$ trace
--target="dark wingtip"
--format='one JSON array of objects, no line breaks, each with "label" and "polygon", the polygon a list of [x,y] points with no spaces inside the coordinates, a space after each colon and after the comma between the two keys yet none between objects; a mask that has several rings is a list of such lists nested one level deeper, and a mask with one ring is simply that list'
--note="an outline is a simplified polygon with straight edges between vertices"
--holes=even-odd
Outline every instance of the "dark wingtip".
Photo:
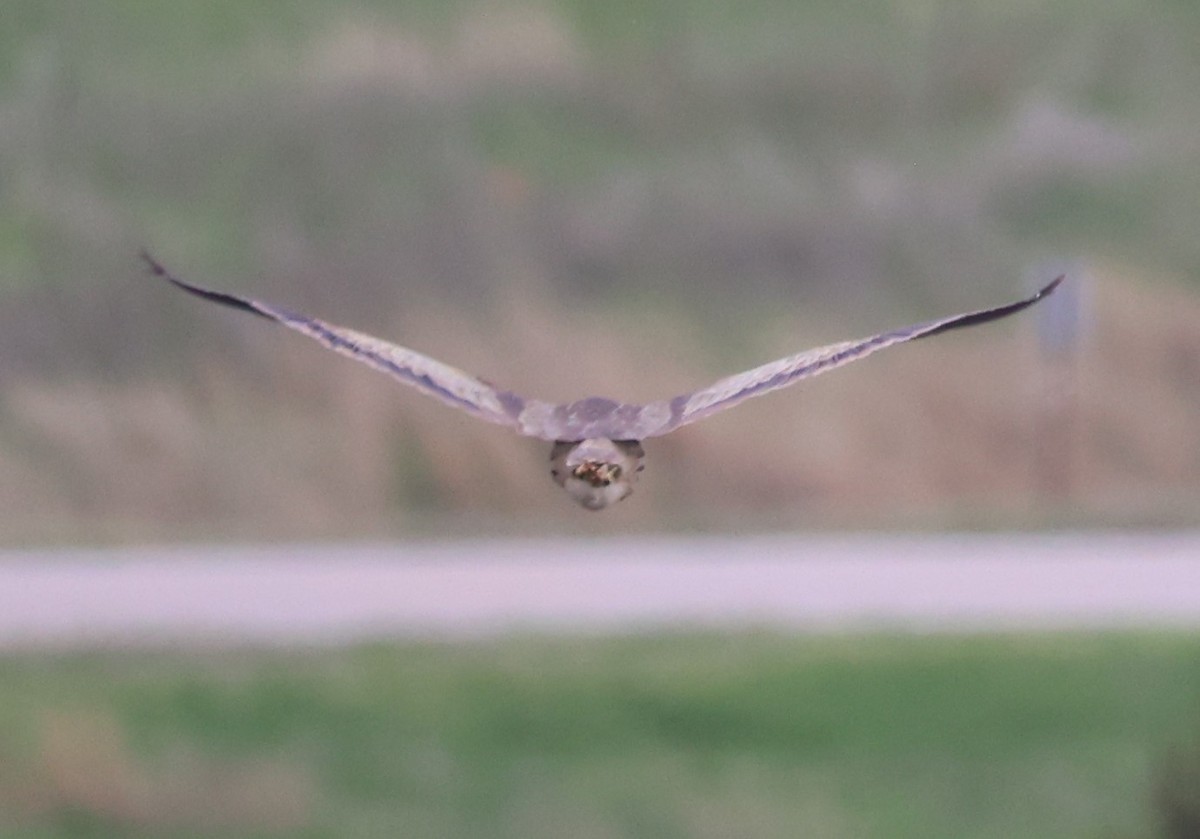
[{"label": "dark wingtip", "polygon": [[1066,278],[1066,274],[1061,274],[1036,293],[1030,300],[1031,303],[1038,301],[1054,292],[1057,288]]},{"label": "dark wingtip", "polygon": [[1028,308],[1054,292],[1065,279],[1065,274],[1059,276],[1031,296],[1007,305],[962,315],[943,322],[915,337],[921,338],[928,337],[959,328],[967,327],[989,322],[1014,314]]},{"label": "dark wingtip", "polygon": [[155,276],[165,279],[180,288],[187,291],[194,293],[201,290],[190,285],[176,277],[167,270],[166,267],[153,257],[148,250],[143,248],[139,252],[139,256],[147,265],[150,273]]},{"label": "dark wingtip", "polygon": [[144,248],[139,251],[139,256],[147,265],[150,271],[153,275],[170,279],[168,271]]},{"label": "dark wingtip", "polygon": [[260,309],[251,301],[232,295],[206,289],[192,285],[180,279],[172,274],[144,248],[138,254],[147,264],[151,273],[155,276],[163,278],[182,290],[200,298],[249,312],[270,321],[275,319]]}]

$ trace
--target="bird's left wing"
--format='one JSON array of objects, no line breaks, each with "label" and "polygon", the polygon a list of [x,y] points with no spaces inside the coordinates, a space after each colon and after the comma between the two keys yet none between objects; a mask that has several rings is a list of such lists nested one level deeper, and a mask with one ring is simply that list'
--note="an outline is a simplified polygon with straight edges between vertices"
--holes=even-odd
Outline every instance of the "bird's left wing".
[{"label": "bird's left wing", "polygon": [[999,307],[961,314],[896,329],[866,338],[823,346],[765,364],[745,372],[724,378],[706,388],[642,407],[639,427],[630,430],[630,436],[642,437],[659,436],[733,406],[747,399],[773,391],[863,358],[884,348],[960,328],[984,323],[1008,316],[1029,307],[1053,292],[1064,278],[1060,276],[1035,294],[1022,300]]},{"label": "bird's left wing", "polygon": [[356,331],[337,326],[261,302],[199,287],[179,279],[147,253],[141,254],[154,274],[167,280],[182,290],[201,298],[245,311],[282,324],[314,339],[326,347],[370,366],[443,402],[484,420],[506,426],[528,436],[542,436],[540,429],[531,427],[521,419],[528,411],[543,415],[549,406],[536,400],[528,400],[514,392],[501,390],[483,380],[417,352]]}]

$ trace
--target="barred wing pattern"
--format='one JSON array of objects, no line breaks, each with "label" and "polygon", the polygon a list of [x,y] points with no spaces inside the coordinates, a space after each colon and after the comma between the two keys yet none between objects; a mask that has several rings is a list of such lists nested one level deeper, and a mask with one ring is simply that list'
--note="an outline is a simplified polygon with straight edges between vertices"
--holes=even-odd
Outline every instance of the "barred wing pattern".
[{"label": "barred wing pattern", "polygon": [[370,366],[443,402],[484,420],[521,431],[519,417],[527,407],[526,400],[514,393],[500,390],[483,380],[417,352],[350,329],[337,326],[261,302],[195,286],[176,277],[146,252],[141,254],[153,272],[183,290],[198,297],[245,311],[279,323],[314,339],[326,347]]},{"label": "barred wing pattern", "polygon": [[245,311],[282,324],[320,342],[328,348],[366,364],[445,403],[484,420],[511,428],[521,434],[550,441],[575,441],[593,438],[635,441],[664,434],[755,397],[846,364],[893,345],[1005,317],[1029,307],[1054,291],[1064,277],[1060,276],[1031,297],[1003,306],[954,316],[897,329],[860,340],[837,343],[790,356],[720,380],[706,388],[644,405],[622,403],[602,397],[590,397],[567,404],[552,404],[496,388],[488,382],[405,347],[257,301],[194,286],[174,276],[145,251],[142,255],[154,274],[195,296]]},{"label": "barred wing pattern", "polygon": [[747,399],[773,391],[863,358],[881,349],[955,329],[984,323],[1008,316],[1029,307],[1053,292],[1065,277],[1059,276],[1032,296],[1008,305],[961,314],[896,329],[863,339],[837,343],[805,351],[720,380],[708,387],[659,404],[655,414],[668,417],[660,426],[641,429],[644,436],[658,436],[731,407]]}]

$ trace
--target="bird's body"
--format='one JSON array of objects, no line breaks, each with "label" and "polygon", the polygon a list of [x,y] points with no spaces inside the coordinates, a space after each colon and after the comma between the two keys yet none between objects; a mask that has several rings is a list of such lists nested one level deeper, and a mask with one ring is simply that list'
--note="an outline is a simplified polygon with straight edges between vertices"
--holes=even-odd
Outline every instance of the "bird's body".
[{"label": "bird's body", "polygon": [[854,361],[884,348],[953,329],[989,322],[1021,311],[1052,293],[1064,277],[1059,277],[1031,297],[1003,306],[953,316],[801,352],[722,379],[708,387],[672,398],[639,405],[593,396],[563,405],[525,398],[410,349],[261,302],[195,286],[176,278],[148,254],[142,253],[152,271],[190,294],[272,320],[302,333],[333,350],[367,364],[401,382],[486,421],[506,426],[518,433],[552,442],[552,478],[578,503],[590,510],[601,510],[629,496],[643,467],[644,452],[641,440],[662,435],[744,401]]}]

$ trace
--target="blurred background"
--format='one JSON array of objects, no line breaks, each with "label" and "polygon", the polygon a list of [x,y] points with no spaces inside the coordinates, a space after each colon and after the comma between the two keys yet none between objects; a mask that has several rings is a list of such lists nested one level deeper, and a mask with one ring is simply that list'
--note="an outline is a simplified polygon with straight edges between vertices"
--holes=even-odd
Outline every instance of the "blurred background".
[{"label": "blurred background", "polygon": [[[8,0],[0,36],[0,540],[6,544],[192,538],[325,538],[473,532],[831,527],[994,527],[1072,523],[1195,524],[1200,506],[1200,138],[1200,11],[1187,4],[1059,0],[1049,4],[776,2],[291,2],[286,7],[192,0],[159,5],[117,0],[78,4]],[[652,442],[636,498],[596,520],[573,508],[548,479],[543,445],[470,420],[294,336],[181,297],[148,277],[136,254],[144,246],[184,279],[278,303],[410,345],[510,388],[555,401],[597,394],[628,400],[658,399],[815,344],[1012,300],[1064,270],[1071,280],[1052,302],[1016,320],[900,350]]]},{"label": "blurred background", "polygon": [[[1195,528],[1200,508],[1200,5],[1175,0],[1056,0],[1046,3],[790,0],[360,0],[277,3],[5,0],[0,8],[0,547],[708,532]],[[642,637],[526,637],[374,645],[340,650],[6,653],[0,656],[0,836],[50,836],[1195,836],[1200,834],[1200,636],[1151,632],[947,638],[680,633]],[[813,345],[1015,299],[1065,271],[1069,280],[1052,299],[1013,320],[908,346],[649,442],[647,469],[633,498],[599,516],[576,508],[549,480],[545,445],[470,419],[287,332],[182,296],[146,274],[143,247],[184,279],[279,304],[405,344],[518,391],[558,402],[596,393],[636,402],[670,396]]]}]

